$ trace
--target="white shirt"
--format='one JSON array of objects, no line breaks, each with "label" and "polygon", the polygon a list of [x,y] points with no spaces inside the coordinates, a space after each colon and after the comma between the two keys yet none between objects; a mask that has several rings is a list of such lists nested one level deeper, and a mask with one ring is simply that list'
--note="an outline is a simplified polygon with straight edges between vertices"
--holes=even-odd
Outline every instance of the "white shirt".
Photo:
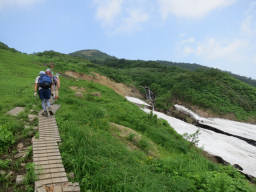
[{"label": "white shirt", "polygon": [[[40,77],[41,76],[37,76],[35,82],[37,85]],[[42,89],[41,86],[40,88],[38,84],[37,87],[38,85],[37,89],[38,87],[38,91]]]},{"label": "white shirt", "polygon": [[36,83],[38,83],[40,76],[37,76],[35,82]]}]

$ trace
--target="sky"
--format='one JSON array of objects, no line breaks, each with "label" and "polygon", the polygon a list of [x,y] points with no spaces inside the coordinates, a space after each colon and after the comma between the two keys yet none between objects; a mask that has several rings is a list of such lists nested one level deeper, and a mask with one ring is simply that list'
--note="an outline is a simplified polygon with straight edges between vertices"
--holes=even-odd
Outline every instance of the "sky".
[{"label": "sky", "polygon": [[151,60],[165,60],[179,62],[195,63],[228,71],[256,79],[256,0],[71,0],[0,0],[0,40],[9,46],[23,52],[30,53],[52,50],[64,53],[70,53],[74,51],[85,49],[97,49],[119,58]]}]

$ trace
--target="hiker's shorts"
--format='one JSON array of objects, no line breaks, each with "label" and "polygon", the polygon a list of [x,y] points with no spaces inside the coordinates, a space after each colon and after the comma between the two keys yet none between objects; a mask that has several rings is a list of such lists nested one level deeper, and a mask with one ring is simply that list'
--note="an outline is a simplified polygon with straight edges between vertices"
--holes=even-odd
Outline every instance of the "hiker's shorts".
[{"label": "hiker's shorts", "polygon": [[41,100],[47,99],[46,100],[50,99],[51,94],[51,90],[49,89],[40,89],[39,92],[39,96]]}]

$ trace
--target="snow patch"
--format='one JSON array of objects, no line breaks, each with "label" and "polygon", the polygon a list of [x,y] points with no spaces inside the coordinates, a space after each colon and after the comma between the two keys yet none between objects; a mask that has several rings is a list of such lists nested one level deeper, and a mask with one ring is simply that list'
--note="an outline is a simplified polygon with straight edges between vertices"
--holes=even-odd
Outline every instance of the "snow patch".
[{"label": "snow patch", "polygon": [[192,118],[194,119],[201,124],[210,126],[230,134],[240,136],[245,138],[255,140],[256,142],[256,125],[251,124],[247,123],[243,123],[235,121],[227,120],[228,119],[214,118],[206,118],[202,117],[190,110],[183,106],[179,105],[174,105],[174,106],[177,110],[182,112],[188,115]]},{"label": "snow patch", "polygon": [[146,106],[150,107],[151,106],[144,101],[140,99],[134,97],[126,96],[125,98],[129,101],[133,103]]},{"label": "snow patch", "polygon": [[[191,134],[195,133],[199,128],[199,135],[198,137],[199,141],[198,146],[209,153],[213,155],[222,157],[226,161],[233,165],[236,164],[240,165],[243,169],[243,172],[252,176],[256,177],[256,165],[255,167],[256,159],[256,148],[244,141],[233,137],[213,132],[214,131],[206,130],[201,128],[172,117],[166,115],[160,112],[155,111],[154,114],[159,118],[166,120],[170,125],[170,126],[174,128],[176,132],[182,135],[186,133]],[[149,113],[152,111],[148,109],[142,109],[144,112]]]},{"label": "snow patch", "polygon": [[[192,134],[199,130],[199,141],[198,146],[202,148],[210,154],[221,157],[227,162],[233,165],[236,164],[240,165],[243,169],[243,173],[256,177],[256,147],[255,147],[240,139],[230,136],[225,135],[201,128],[183,121],[167,115],[160,112],[155,111],[154,113],[157,117],[165,120],[174,128],[176,132],[182,135],[186,133]],[[256,139],[256,125],[255,125],[216,118],[205,118],[201,117],[197,114],[181,105],[175,105],[176,109],[185,113],[189,115],[194,119],[202,124],[208,125],[229,133],[252,139]],[[126,97],[128,101],[141,105],[150,106],[142,100],[132,97]],[[144,108],[143,111],[147,113],[151,113],[151,110]]]}]

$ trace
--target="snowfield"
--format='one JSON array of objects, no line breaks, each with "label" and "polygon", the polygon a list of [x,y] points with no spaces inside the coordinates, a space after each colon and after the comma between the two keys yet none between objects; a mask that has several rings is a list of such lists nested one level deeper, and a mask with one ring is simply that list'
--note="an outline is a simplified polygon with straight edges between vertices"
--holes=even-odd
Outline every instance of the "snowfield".
[{"label": "snowfield", "polygon": [[228,119],[212,118],[207,118],[201,117],[197,114],[183,106],[179,105],[175,105],[175,107],[177,110],[182,112],[188,115],[192,118],[201,123],[202,124],[210,126],[225,132],[228,133],[239,136],[249,139],[255,140],[256,142],[256,125],[251,124],[247,123],[243,123],[235,121],[227,120]]},{"label": "snowfield", "polygon": [[146,106],[150,107],[150,105],[142,100],[134,97],[126,96],[126,99],[131,102],[137,104]]},{"label": "snowfield", "polygon": [[[159,118],[166,120],[176,131],[178,133],[182,135],[186,133],[192,134],[199,130],[199,140],[198,147],[202,148],[210,154],[222,157],[226,161],[233,165],[236,164],[240,165],[243,169],[243,172],[249,175],[256,177],[256,147],[253,146],[244,141],[234,137],[221,134],[208,130],[198,127],[175,118],[164,114],[160,112],[155,111],[154,114]],[[224,127],[226,128],[220,129],[227,132],[229,131],[232,134],[238,134],[244,137],[252,136],[249,138],[255,138],[256,130],[256,126],[254,125],[236,122],[228,120],[222,119],[209,119],[203,118],[199,116],[193,112],[189,110],[195,118],[196,116],[200,122],[210,123],[210,126],[219,127],[219,128]],[[133,99],[129,98],[129,102],[137,103],[135,102],[146,103],[136,98]],[[142,109],[144,112],[149,113],[152,111],[148,109]]]},{"label": "snowfield", "polygon": [[236,135],[250,139],[255,140],[256,142],[256,125],[244,123],[233,121],[225,119],[215,118],[209,118],[210,121],[202,123],[203,124],[208,125],[231,134]]}]

